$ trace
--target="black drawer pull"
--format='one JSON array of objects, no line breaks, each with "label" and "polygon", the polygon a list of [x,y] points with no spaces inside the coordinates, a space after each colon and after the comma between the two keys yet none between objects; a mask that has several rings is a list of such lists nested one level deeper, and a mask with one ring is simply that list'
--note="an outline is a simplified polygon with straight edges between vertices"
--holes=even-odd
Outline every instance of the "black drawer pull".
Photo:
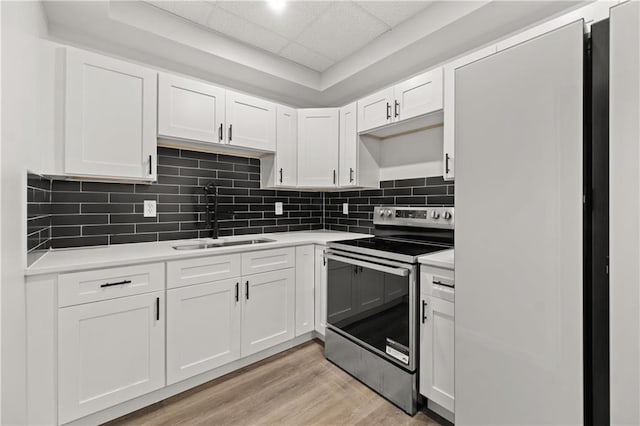
[{"label": "black drawer pull", "polygon": [[103,284],[100,286],[101,288],[115,286],[129,284],[133,281],[129,280],[124,280],[119,282],[107,283]]}]

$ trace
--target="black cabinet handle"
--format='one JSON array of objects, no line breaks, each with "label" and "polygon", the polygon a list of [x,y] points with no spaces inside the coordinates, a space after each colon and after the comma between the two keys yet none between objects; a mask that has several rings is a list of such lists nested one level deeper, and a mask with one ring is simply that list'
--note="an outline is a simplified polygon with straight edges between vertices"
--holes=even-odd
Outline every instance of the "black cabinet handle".
[{"label": "black cabinet handle", "polygon": [[249,281],[246,281],[245,285],[246,293],[246,299],[249,300]]},{"label": "black cabinet handle", "polygon": [[336,182],[336,171],[334,168],[333,173],[333,183],[335,186]]},{"label": "black cabinet handle", "polygon": [[156,320],[159,321],[160,319],[160,299],[158,296],[156,299]]},{"label": "black cabinet handle", "polygon": [[389,102],[388,101],[386,105],[387,111],[386,109],[387,113],[387,117],[385,118],[390,119],[391,119],[391,106]]},{"label": "black cabinet handle", "polygon": [[426,314],[425,310],[427,305],[426,301],[423,300],[422,303],[422,323],[425,323],[426,319]]},{"label": "black cabinet handle", "polygon": [[394,116],[397,117],[399,116],[399,106],[400,106],[398,101],[396,100],[395,99],[394,106]]},{"label": "black cabinet handle", "polygon": [[122,281],[110,283],[107,283],[100,285],[101,288],[115,286],[129,284],[133,281],[130,280],[124,280]]},{"label": "black cabinet handle", "polygon": [[450,173],[450,169],[449,165],[450,157],[448,153],[446,153],[445,156],[445,173],[448,174]]},{"label": "black cabinet handle", "polygon": [[283,170],[281,167],[279,171],[280,179],[280,183],[284,182],[283,181]]},{"label": "black cabinet handle", "polygon": [[150,175],[154,174],[152,172],[152,155],[149,155],[149,175]]},{"label": "black cabinet handle", "polygon": [[219,141],[222,142],[223,138],[223,123],[220,123],[219,130]]},{"label": "black cabinet handle", "polygon": [[350,168],[350,182],[351,184],[354,180],[354,175],[353,177],[354,171],[354,169],[352,168]]},{"label": "black cabinet handle", "polygon": [[237,303],[239,300],[239,283],[236,283],[235,288],[235,299]]},{"label": "black cabinet handle", "polygon": [[228,138],[230,144],[232,140],[232,124],[229,125],[229,129],[228,133],[229,137]]}]

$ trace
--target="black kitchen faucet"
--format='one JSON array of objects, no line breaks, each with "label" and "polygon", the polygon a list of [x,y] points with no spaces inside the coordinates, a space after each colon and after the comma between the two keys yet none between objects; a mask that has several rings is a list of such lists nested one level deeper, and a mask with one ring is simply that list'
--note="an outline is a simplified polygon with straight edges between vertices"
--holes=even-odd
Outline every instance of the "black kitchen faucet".
[{"label": "black kitchen faucet", "polygon": [[[204,187],[206,210],[205,212],[206,228],[211,230],[211,238],[217,239],[219,235],[218,216],[219,218],[218,207],[218,193],[217,188],[214,182],[210,180]],[[213,197],[213,205],[211,205],[210,201],[210,197]],[[212,215],[213,217],[213,228],[211,225]]]}]

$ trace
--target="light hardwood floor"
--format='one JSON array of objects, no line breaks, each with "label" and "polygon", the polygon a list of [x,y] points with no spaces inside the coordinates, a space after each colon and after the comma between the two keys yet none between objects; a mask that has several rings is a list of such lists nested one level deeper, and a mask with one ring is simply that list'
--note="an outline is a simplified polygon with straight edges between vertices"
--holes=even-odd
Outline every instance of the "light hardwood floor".
[{"label": "light hardwood floor", "polygon": [[324,358],[322,345],[314,341],[300,346],[136,412],[110,422],[110,426],[123,425],[368,425],[438,425],[438,423],[420,412],[412,418]]}]

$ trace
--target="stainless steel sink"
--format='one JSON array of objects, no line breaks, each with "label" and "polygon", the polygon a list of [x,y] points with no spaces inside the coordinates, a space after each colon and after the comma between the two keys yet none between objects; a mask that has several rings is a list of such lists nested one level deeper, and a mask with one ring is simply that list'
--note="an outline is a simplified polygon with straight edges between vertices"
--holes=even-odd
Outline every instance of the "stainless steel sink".
[{"label": "stainless steel sink", "polygon": [[263,243],[274,242],[275,240],[262,238],[264,239],[239,240],[235,241],[204,242],[190,243],[173,246],[173,249],[178,250],[197,250],[215,248],[246,245],[251,245]]}]

